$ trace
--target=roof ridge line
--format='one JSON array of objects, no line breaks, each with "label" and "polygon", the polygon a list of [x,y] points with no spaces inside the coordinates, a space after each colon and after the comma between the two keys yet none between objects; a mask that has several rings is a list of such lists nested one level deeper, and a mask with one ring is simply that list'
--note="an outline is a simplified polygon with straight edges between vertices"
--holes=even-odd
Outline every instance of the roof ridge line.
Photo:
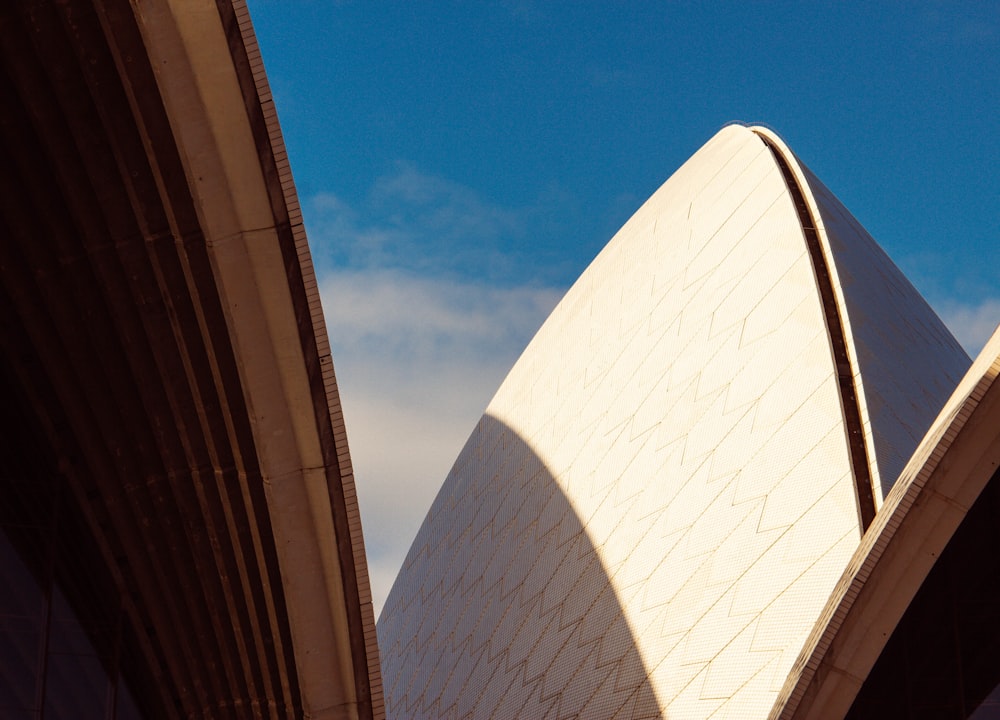
[{"label": "roof ridge line", "polygon": [[795,157],[784,143],[772,130],[759,126],[750,126],[749,130],[759,137],[772,153],[788,188],[797,212],[804,239],[813,269],[836,371],[849,455],[856,488],[856,498],[862,535],[871,524],[876,513],[872,459],[875,453],[869,449],[863,419],[862,394],[855,378],[860,373],[854,362],[851,339],[845,330],[846,307],[842,307],[843,299],[838,295],[833,275],[836,271],[818,209]]}]

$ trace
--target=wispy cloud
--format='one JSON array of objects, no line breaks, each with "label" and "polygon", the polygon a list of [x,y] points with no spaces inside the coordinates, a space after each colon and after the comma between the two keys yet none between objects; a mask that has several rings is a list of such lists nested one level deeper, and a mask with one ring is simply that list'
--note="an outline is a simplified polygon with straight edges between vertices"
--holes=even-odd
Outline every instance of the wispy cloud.
[{"label": "wispy cloud", "polygon": [[[452,181],[424,173],[407,164],[400,164],[393,173],[377,179],[361,203],[355,208],[333,193],[320,194],[310,199],[307,206],[310,238],[321,238],[317,260],[321,267],[394,268],[438,276],[483,277],[498,283],[507,283],[526,273],[530,276],[543,270],[528,263],[524,250],[530,243],[535,253],[546,238],[536,236],[539,228],[551,228],[563,210],[549,195],[522,207],[510,208],[489,202],[470,189]],[[567,204],[569,198],[561,197],[557,201]]]},{"label": "wispy cloud", "polygon": [[320,270],[321,293],[338,376],[363,519],[376,612],[380,610],[397,571],[436,492],[496,389],[565,289],[542,284],[517,253],[517,243],[537,222],[539,207],[505,208],[488,202],[461,185],[400,165],[395,173],[377,180],[359,208],[330,193],[311,198],[307,205],[310,237]]},{"label": "wispy cloud", "polygon": [[424,515],[464,443],[506,373],[559,298],[559,290],[523,287],[505,288],[468,283],[435,281],[399,271],[379,269],[328,273],[322,280],[321,290],[338,375],[363,518],[377,612]]},{"label": "wispy cloud", "polygon": [[941,303],[939,311],[942,319],[956,338],[973,358],[977,355],[1000,323],[1000,298],[988,297],[975,304],[968,304],[953,300]]}]

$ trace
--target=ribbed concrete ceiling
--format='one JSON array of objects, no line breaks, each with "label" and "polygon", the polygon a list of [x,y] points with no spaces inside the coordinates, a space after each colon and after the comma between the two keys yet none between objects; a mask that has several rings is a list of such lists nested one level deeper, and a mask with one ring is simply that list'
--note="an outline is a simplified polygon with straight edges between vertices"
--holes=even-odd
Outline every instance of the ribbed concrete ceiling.
[{"label": "ribbed concrete ceiling", "polygon": [[[9,2],[0,6],[0,317],[7,397],[17,398],[35,437],[39,467],[54,468],[66,480],[112,574],[145,668],[132,671],[155,677],[160,695],[143,703],[169,717],[272,717],[327,716],[303,698],[265,481],[249,396],[227,318],[232,311],[220,294],[213,257],[185,162],[156,80],[171,67],[153,68],[134,6],[127,0],[69,0],[62,2]],[[375,642],[365,640],[354,563],[363,555],[353,552],[343,483],[346,451],[338,453],[322,356],[317,350],[315,287],[307,291],[283,189],[288,170],[277,165],[252,76],[260,61],[248,61],[236,13],[228,2],[217,3],[246,105],[230,111],[248,115],[260,162],[295,311],[313,405],[304,412],[314,417],[322,448],[345,591],[356,686],[347,690],[362,717],[372,712],[368,672]]]}]

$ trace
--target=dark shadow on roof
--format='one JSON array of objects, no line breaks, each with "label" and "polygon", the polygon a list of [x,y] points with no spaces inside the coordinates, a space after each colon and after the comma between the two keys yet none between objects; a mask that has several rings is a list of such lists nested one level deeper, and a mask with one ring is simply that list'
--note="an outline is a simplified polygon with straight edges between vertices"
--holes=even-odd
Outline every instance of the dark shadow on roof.
[{"label": "dark shadow on roof", "polygon": [[377,624],[389,718],[448,717],[552,717],[655,718],[663,717],[641,656],[604,565],[574,509],[544,463],[518,433],[493,416],[485,415],[468,441],[420,529]]}]

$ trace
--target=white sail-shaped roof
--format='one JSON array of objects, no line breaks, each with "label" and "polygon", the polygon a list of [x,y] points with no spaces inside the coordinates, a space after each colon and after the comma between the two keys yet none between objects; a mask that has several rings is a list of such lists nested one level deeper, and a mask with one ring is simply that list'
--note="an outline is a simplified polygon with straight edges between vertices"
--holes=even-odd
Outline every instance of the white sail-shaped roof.
[{"label": "white sail-shaped roof", "polygon": [[833,262],[838,306],[845,319],[845,335],[851,351],[852,368],[859,391],[876,498],[879,504],[892,487],[918,443],[972,361],[922,297],[856,219],[805,166],[798,164],[811,199],[826,252]]},{"label": "white sail-shaped roof", "polygon": [[[924,303],[909,303],[896,282],[856,289],[880,273],[895,280],[898,273],[865,233],[841,227],[840,203],[827,194],[816,200],[811,178],[773,133],[731,125],[712,138],[639,209],[568,292],[505,380],[446,480],[413,545],[380,618],[379,633],[389,717],[765,717],[805,639],[869,521],[886,478],[901,466],[948,393],[895,381],[890,365],[918,362],[917,380],[952,366],[959,377],[968,361]],[[943,356],[908,361],[906,346]],[[873,361],[868,355],[888,350],[901,356]]]}]

